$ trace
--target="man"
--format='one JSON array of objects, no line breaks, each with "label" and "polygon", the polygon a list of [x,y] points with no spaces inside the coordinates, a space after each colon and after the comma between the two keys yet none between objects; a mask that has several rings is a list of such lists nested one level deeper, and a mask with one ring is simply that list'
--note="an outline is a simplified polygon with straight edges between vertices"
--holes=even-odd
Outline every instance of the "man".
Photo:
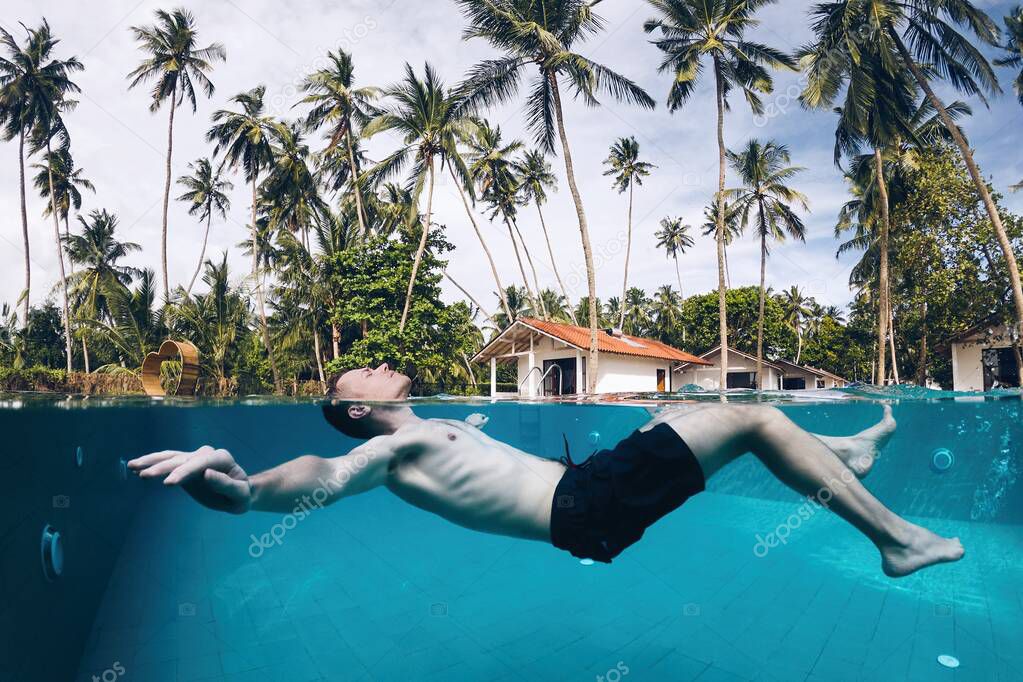
[{"label": "man", "polygon": [[346,455],[334,458],[303,456],[249,477],[227,451],[205,446],[194,452],[162,451],[131,460],[128,465],[143,478],[162,478],[166,485],[179,485],[204,506],[233,513],[257,510],[286,513],[312,494],[324,505],[382,486],[407,502],[469,529],[550,543],[579,557],[608,562],[641,537],[645,529],[704,488],[705,481],[728,463],[751,451],[774,475],[801,495],[814,497],[861,531],[880,551],[884,573],[898,578],[935,563],[957,561],[965,553],[957,538],[946,539],[902,519],[883,506],[859,482],[897,426],[887,405],[881,423],[848,438],[818,436],[803,431],[775,408],[761,405],[707,405],[688,410],[668,409],[610,450],[599,451],[580,466],[568,455],[563,462],[537,457],[491,438],[463,421],[418,418],[406,404],[387,404],[407,398],[411,379],[384,366],[352,370],[331,381],[331,396],[346,401],[323,406],[328,422],[349,436],[369,440]]}]

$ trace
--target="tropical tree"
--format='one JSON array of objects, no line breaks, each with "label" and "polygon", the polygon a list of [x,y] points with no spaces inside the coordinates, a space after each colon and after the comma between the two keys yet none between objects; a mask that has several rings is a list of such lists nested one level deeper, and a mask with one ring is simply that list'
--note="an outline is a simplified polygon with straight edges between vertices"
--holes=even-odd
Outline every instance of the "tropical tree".
[{"label": "tropical tree", "polygon": [[760,243],[761,260],[760,267],[760,297],[758,318],[756,374],[759,381],[763,374],[764,313],[766,296],[766,265],[769,252],[768,240],[781,243],[787,236],[805,243],[805,227],[801,219],[792,209],[791,204],[798,204],[806,211],[809,203],[805,195],[793,189],[786,183],[804,169],[789,165],[790,155],[786,146],[771,141],[763,142],[752,138],[740,152],[728,151],[729,161],[743,184],[742,188],[728,190],[724,195],[733,201],[743,232],[752,224]]},{"label": "tropical tree", "polygon": [[506,301],[513,314],[512,317],[507,317],[502,311],[495,314],[493,320],[497,327],[496,332],[503,330],[520,317],[530,317],[536,315],[524,288],[513,285],[509,285],[505,292],[501,295],[496,292],[493,294],[500,299]]},{"label": "tropical tree", "polygon": [[1018,329],[1023,329],[1023,292],[1017,260],[997,206],[975,160],[967,140],[944,104],[935,93],[930,80],[935,77],[946,79],[959,92],[984,98],[984,94],[1001,92],[996,77],[987,59],[959,29],[965,28],[987,45],[997,45],[999,31],[993,20],[967,0],[837,0],[814,9],[816,42],[812,49],[821,80],[832,86],[842,80],[843,65],[827,64],[827,54],[835,49],[848,51],[855,62],[861,58],[882,60],[884,72],[889,75],[909,74],[934,109],[958,148],[991,222],[1005,261],[1016,314],[1015,322]]},{"label": "tropical tree", "polygon": [[[627,220],[627,233],[622,300],[627,299],[629,261],[631,250],[633,201],[634,187],[642,184],[643,177],[648,176],[654,165],[650,163],[639,160],[639,145],[634,136],[619,138],[612,144],[609,155],[603,162],[609,168],[604,172],[604,176],[614,176],[613,187],[620,193],[629,192]],[[622,308],[619,326],[624,327],[626,310]]]},{"label": "tropical tree", "polygon": [[622,300],[621,309],[617,318],[623,320],[622,328],[625,333],[636,335],[644,335],[651,326],[652,322],[650,309],[652,301],[646,294],[644,290],[638,287],[631,287],[627,291],[625,296]]},{"label": "tropical tree", "polygon": [[402,146],[380,162],[374,169],[374,174],[381,179],[402,170],[411,163],[412,198],[406,219],[406,226],[411,230],[419,216],[418,206],[424,187],[428,185],[425,216],[399,325],[399,334],[403,333],[408,317],[415,281],[427,242],[431,226],[433,197],[436,171],[435,162],[439,162],[441,172],[448,163],[464,183],[470,174],[457,150],[457,142],[466,137],[473,127],[472,121],[465,116],[460,100],[446,89],[433,67],[426,63],[423,80],[419,79],[410,65],[406,63],[404,80],[386,89],[383,94],[393,102],[363,128],[363,136],[368,138],[383,132],[394,132],[402,138]]},{"label": "tropical tree", "polygon": [[[49,177],[52,172],[56,197],[56,206],[59,218],[64,224],[64,239],[69,236],[69,218],[72,210],[78,212],[82,205],[82,190],[96,191],[93,183],[85,177],[83,169],[76,167],[68,146],[63,145],[49,153],[44,154],[41,162],[32,165],[38,171],[32,183],[42,198],[49,199]],[[44,210],[44,215],[49,217],[51,210],[48,205]],[[74,264],[71,262],[71,271],[74,272]]]},{"label": "tropical tree", "polygon": [[230,207],[230,200],[227,193],[233,189],[232,183],[221,176],[221,168],[215,168],[208,158],[201,158],[187,165],[193,171],[191,175],[180,176],[176,182],[187,190],[176,199],[190,203],[188,211],[190,215],[197,217],[200,222],[205,222],[204,236],[198,264],[185,292],[189,296],[203,264],[213,215],[218,213],[222,219],[226,219],[226,214]]},{"label": "tropical tree", "polygon": [[165,308],[154,310],[156,295],[155,273],[150,269],[144,269],[139,275],[135,288],[131,290],[124,286],[111,287],[106,292],[106,302],[109,309],[109,319],[100,318],[90,320],[91,325],[112,345],[118,360],[99,367],[96,372],[140,376],[142,364],[147,353],[157,346],[166,330],[163,312]]},{"label": "tropical tree", "polygon": [[693,226],[683,223],[682,217],[665,217],[660,220],[661,229],[654,233],[657,240],[657,247],[665,249],[667,257],[672,258],[674,262],[679,290],[678,295],[684,298],[683,289],[678,260],[679,254],[684,255],[688,249],[694,245],[694,240],[689,233]]},{"label": "tropical tree", "polygon": [[556,134],[560,141],[567,179],[577,215],[587,273],[590,341],[587,392],[595,392],[598,365],[596,275],[586,217],[575,174],[565,123],[561,95],[563,79],[587,105],[597,105],[596,94],[603,92],[617,99],[652,109],[656,104],[638,85],[610,69],[574,51],[575,45],[604,29],[604,21],[591,9],[594,3],[584,0],[456,0],[469,24],[463,33],[464,39],[483,38],[504,55],[483,61],[473,67],[459,89],[464,98],[463,106],[471,109],[510,100],[517,94],[524,69],[537,67],[525,108],[526,121],[538,145],[546,152],[554,152]]},{"label": "tropical tree", "polygon": [[[517,164],[519,175],[519,190],[525,203],[532,203],[536,206],[549,256],[552,269],[558,282],[561,293],[565,300],[569,301],[569,295],[560,275],[541,207],[547,200],[547,190],[556,190],[557,180],[543,151],[539,149],[533,149],[525,152]],[[573,324],[577,324],[573,309],[569,305],[566,310]],[[554,317],[554,312],[547,310]]]},{"label": "tropical tree", "polygon": [[207,74],[213,67],[213,62],[226,60],[226,49],[218,42],[199,49],[194,15],[181,7],[170,11],[156,10],[156,24],[131,27],[131,31],[140,48],[148,56],[128,75],[129,89],[152,82],[150,111],[154,113],[165,103],[169,103],[169,109],[162,219],[161,253],[164,299],[169,302],[170,294],[167,260],[168,211],[172,173],[173,127],[176,107],[188,99],[194,113],[197,109],[196,86],[209,98],[215,89]]},{"label": "tropical tree", "polygon": [[783,308],[784,322],[797,334],[797,351],[795,363],[800,364],[806,320],[811,314],[810,306],[813,300],[805,296],[798,286],[793,285],[779,294],[779,300]]},{"label": "tropical tree", "polygon": [[[82,232],[64,237],[64,246],[70,263],[81,267],[68,278],[78,318],[86,324],[92,324],[98,321],[110,322],[111,309],[108,301],[111,293],[130,285],[134,277],[141,273],[135,268],[119,264],[119,260],[142,249],[137,243],[118,241],[115,234],[118,223],[117,217],[102,209],[89,212],[88,219],[78,216]],[[87,329],[80,330],[85,371],[90,372]]]},{"label": "tropical tree", "polygon": [[371,102],[380,95],[380,89],[375,87],[354,87],[354,64],[350,54],[339,48],[336,52],[328,52],[327,57],[329,65],[307,76],[302,84],[302,88],[307,94],[299,103],[313,105],[306,118],[306,124],[313,130],[327,125],[328,144],[323,153],[328,155],[334,152],[343,141],[349,167],[348,180],[355,200],[358,223],[363,233],[368,229],[362,196],[361,166],[355,153],[353,126],[363,126],[378,113]]},{"label": "tropical tree", "polygon": [[[22,207],[22,221],[26,272],[25,317],[27,321],[31,275],[28,239],[27,216],[25,205],[24,144],[27,137],[35,151],[45,146],[48,154],[52,153],[52,139],[60,134],[67,140],[61,113],[74,107],[76,102],[69,97],[80,90],[70,77],[84,68],[75,56],[62,60],[52,56],[58,41],[53,35],[45,18],[37,29],[26,29],[26,42],[23,48],[8,31],[1,29],[0,40],[8,50],[8,57],[0,59],[0,121],[4,125],[4,139],[19,138],[19,177]],[[47,174],[50,210],[54,223],[54,234],[63,299],[66,365],[69,372],[72,368],[72,359],[67,288],[52,172],[48,165]]]},{"label": "tropical tree", "polygon": [[273,233],[285,230],[300,238],[301,243],[307,251],[311,251],[309,234],[312,227],[328,208],[322,196],[320,184],[311,167],[311,152],[303,136],[303,127],[297,122],[292,122],[275,126],[271,146],[273,162],[260,186],[259,203],[268,220],[268,229]]},{"label": "tropical tree", "polygon": [[650,313],[654,319],[653,329],[660,340],[667,342],[674,336],[675,330],[681,327],[684,335],[685,329],[682,320],[682,296],[669,285],[662,285],[655,291],[650,307]]},{"label": "tropical tree", "polygon": [[[742,230],[735,207],[724,201],[723,208],[725,214],[724,247],[724,259],[726,283],[727,288],[731,288],[730,273],[727,250],[735,240],[741,236]],[[704,221],[701,225],[701,236],[711,236],[717,240],[718,229],[717,220],[719,208],[719,202],[715,200],[705,207],[703,213]]]},{"label": "tropical tree", "polygon": [[[480,122],[466,141],[468,151],[467,159],[470,176],[475,182],[480,197],[487,202],[491,210],[491,220],[499,214],[507,229],[531,307],[546,318],[542,303],[537,296],[540,287],[528,248],[518,229],[516,217],[519,200],[518,192],[520,181],[517,175],[516,163],[511,156],[524,146],[520,140],[513,140],[507,144],[502,144],[501,126],[493,127],[485,120]],[[531,287],[522,259],[519,247],[520,242],[532,270],[535,289]]]},{"label": "tropical tree", "polygon": [[1007,55],[994,61],[995,65],[1019,69],[1014,82],[1014,88],[1021,105],[1023,105],[1023,6],[1017,6],[1010,14],[1004,17],[1005,31],[1005,41],[1002,47]]},{"label": "tropical tree", "polygon": [[[260,241],[257,237],[258,184],[260,177],[274,162],[271,139],[278,126],[271,117],[264,115],[265,86],[260,85],[250,90],[236,95],[229,100],[241,106],[241,112],[222,109],[214,112],[211,119],[213,124],[206,134],[206,141],[215,143],[214,156],[224,152],[224,162],[234,169],[241,168],[246,182],[251,185],[251,243],[258,247]],[[251,276],[255,290],[263,343],[270,365],[276,391],[281,389],[280,372],[272,349],[265,307],[265,296],[259,268],[261,252],[257,247],[251,252],[252,262]]]},{"label": "tropical tree", "polygon": [[667,99],[669,111],[677,111],[691,99],[702,72],[704,58],[712,62],[717,110],[718,178],[716,226],[721,367],[719,382],[722,389],[727,385],[728,343],[725,262],[725,205],[722,197],[725,189],[726,155],[723,128],[728,95],[733,88],[739,88],[755,115],[763,113],[763,105],[757,93],[772,92],[773,82],[767,67],[796,70],[793,58],[772,47],[745,38],[746,30],[757,23],[754,16],[757,10],[774,2],[767,0],[647,0],[658,14],[644,24],[644,31],[660,33],[654,44],[665,54],[658,71],[672,74],[673,80]]}]

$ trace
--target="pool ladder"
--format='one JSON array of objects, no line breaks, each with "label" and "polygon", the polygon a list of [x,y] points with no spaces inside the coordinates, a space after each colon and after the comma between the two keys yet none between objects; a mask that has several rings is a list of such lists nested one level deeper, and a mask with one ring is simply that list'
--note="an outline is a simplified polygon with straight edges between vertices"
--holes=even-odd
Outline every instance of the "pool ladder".
[{"label": "pool ladder", "polygon": [[563,390],[563,373],[559,364],[553,364],[544,372],[540,366],[535,366],[529,370],[519,385],[518,390],[520,394],[523,386],[527,382],[534,371],[541,372],[539,384],[540,394],[542,397],[543,391],[544,381],[553,369],[558,369],[558,396],[562,395]]}]

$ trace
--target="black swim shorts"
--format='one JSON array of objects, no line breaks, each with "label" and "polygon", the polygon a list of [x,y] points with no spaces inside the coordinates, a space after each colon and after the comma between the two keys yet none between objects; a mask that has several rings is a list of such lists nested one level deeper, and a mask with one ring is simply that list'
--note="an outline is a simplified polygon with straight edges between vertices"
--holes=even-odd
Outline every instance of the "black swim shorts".
[{"label": "black swim shorts", "polygon": [[705,480],[699,463],[689,447],[669,425],[659,423],[647,432],[635,431],[611,450],[600,450],[579,466],[571,463],[556,488],[552,502],[551,537],[554,546],[568,551],[574,556],[608,563],[626,548],[639,540],[647,527],[680,506],[690,497],[704,490]]}]

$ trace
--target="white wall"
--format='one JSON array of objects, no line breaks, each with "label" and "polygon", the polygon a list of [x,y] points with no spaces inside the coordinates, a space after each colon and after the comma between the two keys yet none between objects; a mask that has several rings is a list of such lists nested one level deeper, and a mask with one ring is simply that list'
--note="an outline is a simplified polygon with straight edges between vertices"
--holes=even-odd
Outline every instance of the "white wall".
[{"label": "white wall", "polygon": [[[685,384],[695,384],[707,390],[719,390],[720,368],[720,353],[704,359],[714,363],[710,366],[691,366],[680,372],[675,372],[675,381],[674,386],[678,388]],[[756,372],[756,361],[734,353],[730,353],[728,361],[728,372]],[[775,369],[769,366],[763,366],[764,377],[760,383],[765,390],[774,390],[780,387],[779,381],[780,373]],[[808,385],[813,386],[812,382]]]},{"label": "white wall", "polygon": [[982,349],[986,346],[975,342],[952,343],[953,389],[957,391],[982,391],[984,387],[982,359]]},{"label": "white wall", "polygon": [[652,358],[646,358],[606,353],[601,353],[599,358],[597,384],[597,393],[628,392],[653,392],[657,390],[657,368],[665,371],[665,390],[671,390],[670,365],[669,361]]},{"label": "white wall", "polygon": [[[665,370],[665,389],[670,390],[672,380],[669,361],[608,353],[604,351],[599,357],[596,389],[598,393],[623,392],[653,392],[657,390],[656,369]],[[577,350],[573,347],[568,347],[548,337],[533,341],[533,365],[542,368],[544,361],[577,357]],[[520,391],[522,396],[540,396],[539,378],[540,372],[534,371]],[[529,371],[529,355],[522,355],[517,358],[517,382],[521,383]],[[580,370],[577,366],[576,388],[578,392],[586,392]],[[516,352],[529,352],[529,346],[521,348],[516,347]],[[581,351],[578,356],[588,358],[588,351]],[[557,372],[553,371],[552,375],[557,383]],[[675,386],[680,385],[675,376]]]}]

